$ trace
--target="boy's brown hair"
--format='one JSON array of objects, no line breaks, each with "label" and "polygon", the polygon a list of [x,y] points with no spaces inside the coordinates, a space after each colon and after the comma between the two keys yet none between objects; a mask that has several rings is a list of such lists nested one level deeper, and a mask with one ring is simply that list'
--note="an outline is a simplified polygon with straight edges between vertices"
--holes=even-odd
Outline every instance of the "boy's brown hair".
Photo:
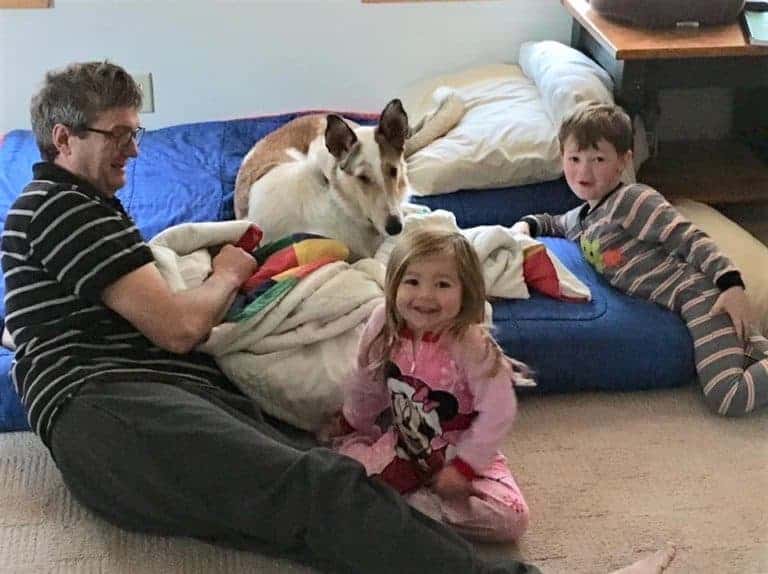
[{"label": "boy's brown hair", "polygon": [[572,136],[575,140],[580,151],[589,148],[597,149],[597,145],[600,140],[604,139],[614,147],[619,156],[631,150],[633,142],[632,123],[627,113],[619,106],[614,104],[595,102],[588,102],[578,106],[563,120],[558,133],[561,154],[563,151],[565,142]]}]

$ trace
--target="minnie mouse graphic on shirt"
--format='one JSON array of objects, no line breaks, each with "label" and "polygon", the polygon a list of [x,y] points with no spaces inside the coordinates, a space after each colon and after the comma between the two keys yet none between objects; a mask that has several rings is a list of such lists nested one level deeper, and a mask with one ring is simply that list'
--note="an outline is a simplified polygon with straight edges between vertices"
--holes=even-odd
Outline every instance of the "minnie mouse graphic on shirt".
[{"label": "minnie mouse graphic on shirt", "polygon": [[392,423],[397,435],[396,453],[400,458],[413,461],[424,470],[429,470],[428,460],[433,451],[432,442],[434,438],[442,436],[444,430],[441,423],[449,421],[458,414],[458,400],[449,392],[432,390],[422,380],[402,374],[396,364],[390,362],[387,366],[386,375],[386,383],[390,393],[393,419]]}]

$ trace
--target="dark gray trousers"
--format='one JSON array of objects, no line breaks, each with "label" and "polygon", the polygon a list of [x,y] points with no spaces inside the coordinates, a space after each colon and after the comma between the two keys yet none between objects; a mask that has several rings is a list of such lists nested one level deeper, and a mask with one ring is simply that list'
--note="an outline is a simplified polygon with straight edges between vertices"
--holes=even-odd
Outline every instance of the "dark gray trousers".
[{"label": "dark gray trousers", "polygon": [[238,548],[288,556],[311,563],[325,571],[361,574],[490,573],[538,574],[537,568],[513,561],[491,564],[480,559],[470,544],[447,527],[410,508],[394,490],[368,479],[362,466],[354,460],[321,448],[303,449],[277,429],[244,396],[213,387],[145,383],[90,382],[60,410],[50,438],[51,451],[68,487],[79,501],[110,522],[127,529],[166,535],[193,537]]}]

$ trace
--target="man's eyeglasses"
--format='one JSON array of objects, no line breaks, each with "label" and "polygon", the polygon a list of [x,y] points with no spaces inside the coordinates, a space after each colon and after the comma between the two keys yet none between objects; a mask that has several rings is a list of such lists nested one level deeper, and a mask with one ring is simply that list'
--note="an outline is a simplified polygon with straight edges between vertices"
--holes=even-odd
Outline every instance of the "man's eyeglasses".
[{"label": "man's eyeglasses", "polygon": [[103,135],[116,143],[118,147],[125,147],[132,141],[138,146],[145,132],[145,128],[141,127],[133,129],[127,126],[118,126],[109,131],[88,127],[83,128],[86,131],[98,133]]}]

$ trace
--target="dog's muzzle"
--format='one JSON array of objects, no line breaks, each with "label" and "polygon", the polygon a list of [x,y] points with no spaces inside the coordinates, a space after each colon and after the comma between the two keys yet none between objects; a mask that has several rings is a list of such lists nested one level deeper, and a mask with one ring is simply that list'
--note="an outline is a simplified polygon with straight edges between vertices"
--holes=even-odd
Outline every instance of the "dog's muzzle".
[{"label": "dog's muzzle", "polygon": [[399,234],[402,230],[403,226],[401,221],[399,217],[393,215],[389,215],[386,221],[385,230],[389,236],[393,236]]}]

